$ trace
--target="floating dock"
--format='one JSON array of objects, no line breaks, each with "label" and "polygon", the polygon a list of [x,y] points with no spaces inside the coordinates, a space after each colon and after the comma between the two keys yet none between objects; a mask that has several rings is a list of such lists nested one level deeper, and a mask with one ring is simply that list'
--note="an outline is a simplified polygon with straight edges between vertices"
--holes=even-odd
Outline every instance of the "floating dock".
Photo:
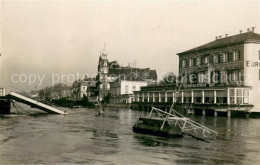
[{"label": "floating dock", "polygon": [[36,100],[32,99],[17,93],[13,92],[12,92],[6,96],[8,97],[6,98],[10,99],[26,104],[34,108],[35,108],[39,109],[48,113],[55,114],[69,114],[65,112],[48,105],[45,104]]},{"label": "floating dock", "polygon": [[[173,109],[173,103],[170,110],[170,112],[167,112],[157,108],[153,107],[152,108],[149,116],[144,118],[139,116],[139,117],[136,123],[135,123],[133,127],[133,131],[142,133],[146,133],[156,135],[169,137],[172,136],[180,136],[183,134],[185,134],[201,140],[209,140],[217,137],[218,136],[217,132],[198,123],[190,119],[183,116]],[[154,114],[153,112],[158,112]]]}]

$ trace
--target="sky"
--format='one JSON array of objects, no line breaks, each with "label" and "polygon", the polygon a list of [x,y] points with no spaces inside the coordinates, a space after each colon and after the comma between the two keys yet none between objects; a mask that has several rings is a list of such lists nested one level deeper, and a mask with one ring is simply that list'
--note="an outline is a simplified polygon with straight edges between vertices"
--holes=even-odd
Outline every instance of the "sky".
[{"label": "sky", "polygon": [[6,91],[27,91],[42,88],[60,82],[70,84],[73,79],[77,79],[77,75],[86,73],[90,75],[97,73],[98,58],[103,48],[105,42],[109,61],[117,60],[121,65],[126,66],[136,61],[138,67],[156,69],[159,76],[162,72],[171,72],[178,73],[178,58],[177,53],[193,48],[214,40],[216,36],[228,34],[233,35],[238,34],[240,30],[246,31],[247,28],[256,27],[256,32],[260,33],[260,1],[156,1],[60,1],[1,1],[1,7],[0,11],[1,17],[1,77],[0,86],[9,89]]}]

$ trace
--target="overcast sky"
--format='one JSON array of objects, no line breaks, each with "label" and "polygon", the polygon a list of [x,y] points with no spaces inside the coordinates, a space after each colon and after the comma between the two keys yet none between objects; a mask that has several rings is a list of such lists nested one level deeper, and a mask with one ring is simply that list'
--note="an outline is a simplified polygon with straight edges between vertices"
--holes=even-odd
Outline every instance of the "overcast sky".
[{"label": "overcast sky", "polygon": [[[51,85],[51,74],[66,74],[87,73],[92,74],[97,72],[97,64],[99,55],[105,42],[109,61],[116,60],[125,66],[137,60],[137,67],[156,69],[159,75],[162,72],[173,72],[178,73],[178,58],[177,53],[187,50],[214,40],[217,35],[223,36],[227,33],[230,35],[238,34],[240,30],[245,30],[250,27],[255,27],[258,34],[260,30],[260,5],[259,1],[239,1],[219,2],[215,1],[207,2],[199,1],[187,2],[175,1],[153,2],[141,2],[131,1],[125,2],[77,1],[54,1],[40,2],[24,1],[20,2],[14,1],[3,1],[1,7],[1,17],[2,45],[1,50],[2,54],[1,59],[1,86],[13,90],[17,89],[28,91],[29,89],[40,88]],[[39,80],[30,85],[27,83],[13,83],[11,77],[15,74],[34,74],[42,76],[46,74],[41,86]]]}]

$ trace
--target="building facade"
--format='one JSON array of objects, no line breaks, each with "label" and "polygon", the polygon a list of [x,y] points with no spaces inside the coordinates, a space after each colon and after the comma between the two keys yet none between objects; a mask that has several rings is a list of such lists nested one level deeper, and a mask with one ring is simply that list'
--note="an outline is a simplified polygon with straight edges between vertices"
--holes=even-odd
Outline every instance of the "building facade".
[{"label": "building facade", "polygon": [[[149,68],[140,68],[128,66],[124,67],[119,65],[117,61],[108,62],[107,54],[104,49],[101,53],[99,58],[98,71],[97,78],[98,100],[99,101],[103,101],[105,97],[111,94],[116,95],[117,94],[113,92],[113,89],[111,92],[111,84],[113,84],[114,88],[119,85],[122,90],[124,87],[124,83],[130,83],[129,86],[133,86],[130,84],[134,84],[142,82],[141,84],[152,84],[156,83],[157,79],[157,74],[156,70],[152,70]],[[131,96],[132,96],[132,92],[129,96],[129,94],[124,94],[120,93],[121,97],[124,95],[124,99],[118,99],[120,100],[124,100],[124,102],[132,100],[133,99],[127,98]],[[139,89],[139,84],[135,87]],[[111,100],[110,97],[109,100]]]},{"label": "building facade", "polygon": [[73,99],[75,100],[79,100],[83,98],[84,96],[88,97],[89,101],[93,101],[91,102],[97,101],[96,86],[96,79],[94,78],[84,78],[84,80],[78,80],[73,83],[72,88]]},{"label": "building facade", "polygon": [[[260,35],[254,32],[254,28],[247,30],[247,32],[232,36],[227,36],[223,38],[219,37],[216,40],[198,47],[177,54],[179,57],[179,80],[178,87],[172,88],[173,92],[173,101],[188,109],[195,110],[202,110],[203,113],[208,110],[213,110],[216,112],[226,112],[229,116],[231,111],[240,111],[249,112],[260,111],[260,104],[257,97],[260,93]],[[134,97],[135,101],[145,100],[147,94],[141,90]],[[153,94],[153,98],[156,95],[153,101],[161,101],[168,95],[161,91],[163,93]],[[159,99],[155,100],[158,94]]]},{"label": "building facade", "polygon": [[123,81],[112,83],[111,84],[110,94],[111,93],[110,99],[110,103],[132,103],[133,101],[133,92],[136,91],[140,91],[140,88],[144,86],[147,86],[147,82],[145,81],[135,81],[123,80]]},{"label": "building facade", "polygon": [[110,82],[109,84],[108,73],[109,72],[108,63],[107,54],[104,49],[103,53],[102,51],[99,58],[98,66],[97,83],[98,95],[98,99],[99,101],[103,101],[105,96],[107,96],[109,92],[110,88]]}]

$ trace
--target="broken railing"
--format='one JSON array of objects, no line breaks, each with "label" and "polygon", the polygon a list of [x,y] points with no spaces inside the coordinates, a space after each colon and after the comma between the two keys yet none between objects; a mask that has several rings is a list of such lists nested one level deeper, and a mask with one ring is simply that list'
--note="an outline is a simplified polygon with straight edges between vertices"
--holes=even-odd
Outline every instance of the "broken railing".
[{"label": "broken railing", "polygon": [[161,125],[161,130],[162,130],[167,120],[170,125],[178,126],[181,129],[183,133],[189,135],[198,139],[202,139],[203,140],[208,139],[212,139],[218,136],[218,134],[217,132],[194,121],[190,119],[185,117],[173,109],[173,104],[170,109],[170,112],[167,112],[157,108],[153,107],[150,113],[149,118],[151,118],[153,114],[153,112],[157,112],[158,117],[164,120],[162,126]]}]

